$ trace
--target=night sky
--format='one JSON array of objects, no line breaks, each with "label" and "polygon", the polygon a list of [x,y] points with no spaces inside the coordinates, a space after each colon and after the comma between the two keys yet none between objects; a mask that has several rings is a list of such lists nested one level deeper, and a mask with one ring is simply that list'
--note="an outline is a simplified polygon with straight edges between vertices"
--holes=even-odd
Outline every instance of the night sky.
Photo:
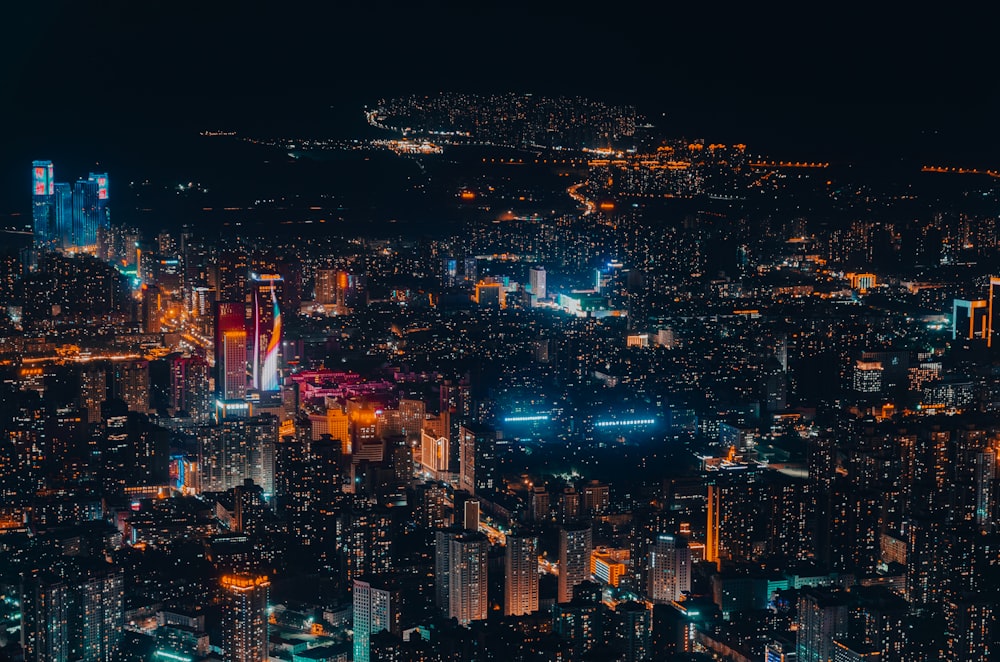
[{"label": "night sky", "polygon": [[447,90],[567,93],[635,104],[650,116],[685,133],[855,151],[862,158],[904,147],[928,134],[955,147],[957,160],[1000,168],[989,20],[986,16],[940,9],[922,14],[912,4],[897,12],[845,5],[802,3],[794,10],[758,3],[742,3],[736,8],[698,3],[610,2],[602,4],[558,2],[282,3],[127,1],[58,1],[6,3],[0,23],[0,79],[4,93],[2,137],[8,148],[4,161],[53,140],[71,142],[84,133],[135,140],[135,131],[223,126],[285,129],[310,123],[314,109],[340,103],[356,106],[384,95]]}]

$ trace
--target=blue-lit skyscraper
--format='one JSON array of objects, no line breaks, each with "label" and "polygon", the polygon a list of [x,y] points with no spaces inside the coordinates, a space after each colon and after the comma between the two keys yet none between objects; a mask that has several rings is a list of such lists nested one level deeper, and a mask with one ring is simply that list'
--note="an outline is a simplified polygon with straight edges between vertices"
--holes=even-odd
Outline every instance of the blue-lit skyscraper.
[{"label": "blue-lit skyscraper", "polygon": [[56,221],[54,178],[54,173],[52,161],[34,161],[32,167],[33,189],[33,207],[32,211],[34,239],[33,246],[38,255],[47,252],[58,249],[59,237],[57,232]]},{"label": "blue-lit skyscraper", "polygon": [[73,228],[74,210],[72,188],[68,183],[54,183],[54,201],[55,223],[58,240],[58,247],[64,250],[70,250],[73,246]]},{"label": "blue-lit skyscraper", "polygon": [[104,259],[109,258],[110,224],[108,184],[109,180],[107,173],[90,173],[86,179],[80,179],[72,185],[54,182],[53,165],[51,161],[34,161],[32,166],[33,188],[33,248],[36,256],[52,251],[79,252],[94,254]]},{"label": "blue-lit skyscraper", "polygon": [[85,180],[81,179],[75,183],[73,191],[74,218],[73,229],[73,246],[78,250],[92,252],[96,251],[98,220],[98,182],[91,179]]}]

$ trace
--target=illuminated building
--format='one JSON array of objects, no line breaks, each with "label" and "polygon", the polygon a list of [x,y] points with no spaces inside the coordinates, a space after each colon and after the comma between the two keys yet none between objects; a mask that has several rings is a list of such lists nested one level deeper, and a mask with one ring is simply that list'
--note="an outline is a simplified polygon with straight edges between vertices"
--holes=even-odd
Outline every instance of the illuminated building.
[{"label": "illuminated building", "polygon": [[799,662],[827,662],[833,658],[834,650],[834,639],[842,639],[848,635],[848,605],[840,595],[822,589],[806,588],[800,594],[797,611],[797,641],[796,648]]},{"label": "illuminated building", "polygon": [[72,188],[69,184],[56,182],[54,186],[54,197],[55,231],[58,237],[59,248],[65,251],[72,251],[74,247],[73,226],[74,212]]},{"label": "illuminated building", "polygon": [[446,287],[454,287],[458,278],[458,262],[456,258],[449,256],[447,256],[442,259],[442,284]]},{"label": "illuminated building", "polygon": [[615,610],[615,615],[619,619],[624,653],[623,662],[639,662],[651,659],[650,654],[652,650],[652,612],[644,603],[634,601],[630,601],[618,605]]},{"label": "illuminated building", "polygon": [[283,282],[281,276],[274,274],[253,275],[251,280],[252,308],[251,331],[252,354],[251,361],[252,371],[251,375],[253,388],[262,392],[274,392],[280,390],[279,374],[282,331],[282,316],[279,304]]},{"label": "illuminated building", "polygon": [[89,364],[81,368],[78,396],[78,406],[86,410],[87,423],[98,423],[101,419],[101,405],[107,398],[107,372],[105,366],[101,364]]},{"label": "illuminated building", "polygon": [[994,327],[1000,328],[1000,322],[998,322],[994,308],[996,287],[1000,287],[1000,277],[989,276],[988,288],[987,327],[986,335],[987,339],[987,346],[992,348],[993,336],[993,331]]},{"label": "illuminated building", "polygon": [[72,242],[75,250],[96,254],[97,246],[97,234],[99,223],[99,213],[98,209],[99,197],[99,185],[96,179],[81,179],[74,183],[73,192],[73,207],[74,215],[73,219]]},{"label": "illuminated building", "polygon": [[952,311],[952,339],[986,339],[989,334],[989,309],[987,300],[972,300],[954,299]]},{"label": "illuminated building", "polygon": [[201,423],[208,422],[212,409],[212,399],[210,391],[210,368],[208,364],[203,358],[196,356],[174,358],[170,363],[170,405],[173,409],[186,412],[195,421]]},{"label": "illuminated building", "polygon": [[627,550],[613,550],[600,546],[591,553],[590,571],[591,575],[603,584],[617,587],[625,573],[626,569],[625,561],[629,559]]},{"label": "illuminated building", "polygon": [[531,302],[533,306],[537,305],[539,301],[547,298],[546,273],[544,267],[532,267],[529,272],[529,285],[531,297]]},{"label": "illuminated building", "polygon": [[342,547],[342,551],[346,558],[346,572],[348,581],[366,575],[375,575],[387,573],[393,570],[393,560],[390,553],[392,529],[392,520],[388,509],[383,507],[363,508],[358,507],[348,511],[344,516],[345,520]]},{"label": "illuminated building", "polygon": [[265,662],[269,659],[268,634],[268,600],[270,583],[267,576],[243,574],[223,576],[221,582],[223,594],[222,643],[224,662]]},{"label": "illuminated building", "polygon": [[449,466],[449,441],[447,436],[437,436],[430,430],[423,430],[421,437],[421,452],[420,461],[425,471],[440,480],[443,474],[447,474]]},{"label": "illuminated building", "polygon": [[34,161],[32,165],[33,197],[32,217],[33,223],[33,248],[39,256],[43,253],[56,250],[59,246],[60,241],[56,224],[55,195],[53,165],[51,161]]},{"label": "illuminated building", "polygon": [[397,584],[391,577],[381,576],[354,578],[352,591],[353,607],[353,661],[358,662],[370,662],[370,639],[372,635],[382,631],[387,631],[396,636],[401,636],[400,616],[402,604],[401,592]]},{"label": "illuminated building", "polygon": [[459,429],[460,454],[459,458],[460,476],[458,487],[472,494],[486,490],[493,490],[495,486],[496,431],[488,427],[469,425],[461,425]]},{"label": "illuminated building", "polygon": [[852,289],[857,290],[863,293],[877,286],[877,275],[870,273],[860,273],[850,272],[845,275],[849,282]]},{"label": "illuminated building", "polygon": [[461,532],[450,536],[447,541],[448,548],[447,563],[448,588],[447,617],[456,618],[461,625],[468,625],[471,621],[485,620],[488,612],[487,587],[488,583],[487,572],[488,541],[485,535],[477,532]]},{"label": "illuminated building", "polygon": [[682,599],[684,592],[690,591],[691,579],[691,555],[684,539],[665,534],[659,534],[649,549],[647,588],[647,596],[654,603],[667,603]]},{"label": "illuminated building", "polygon": [[129,411],[145,413],[149,410],[149,362],[144,360],[113,361],[111,369],[111,378],[112,396],[122,400],[127,403]]},{"label": "illuminated building", "polygon": [[584,485],[582,491],[582,509],[584,514],[588,516],[605,513],[610,503],[610,495],[609,486],[596,480],[592,480]]},{"label": "illuminated building", "polygon": [[539,607],[539,596],[538,537],[529,533],[511,533],[506,536],[505,561],[505,587],[504,616],[523,616],[537,611]]},{"label": "illuminated building", "polygon": [[992,653],[994,646],[993,630],[995,626],[995,614],[996,608],[994,600],[980,595],[975,595],[947,601],[944,606],[945,618],[947,625],[947,643],[948,659],[972,662],[987,662],[993,658]]},{"label": "illuminated building", "polygon": [[199,433],[199,463],[202,473],[202,490],[222,492],[243,484],[246,479],[251,479],[256,484],[262,486],[266,494],[273,494],[275,477],[275,449],[278,426],[278,419],[272,415],[266,414],[249,418],[238,418],[222,421],[216,426],[200,428]]},{"label": "illuminated building", "polygon": [[718,565],[721,560],[719,539],[720,529],[720,521],[721,491],[719,486],[713,484],[709,484],[707,498],[707,518],[705,552],[705,561],[716,563]]},{"label": "illuminated building", "polygon": [[852,387],[855,392],[868,394],[881,392],[883,383],[883,367],[881,362],[875,361],[862,361],[860,360],[855,362],[853,373]]},{"label": "illuminated building", "polygon": [[481,281],[475,285],[475,292],[474,299],[481,309],[500,309],[506,307],[506,293],[501,283]]},{"label": "illuminated building", "polygon": [[592,548],[592,530],[590,525],[577,524],[575,525],[564,525],[559,528],[559,547],[558,602],[562,603],[570,601],[573,595],[573,587],[589,579]]},{"label": "illuminated building", "polygon": [[123,634],[124,616],[123,571],[102,562],[78,562],[74,559],[56,561],[49,571],[35,571],[23,579],[21,590],[21,641],[26,660],[65,662],[76,660],[83,662],[110,662],[117,659]]},{"label": "illuminated building", "polygon": [[214,318],[215,360],[215,380],[217,397],[224,401],[240,401],[245,398],[247,387],[246,367],[247,363],[247,340],[245,306],[241,303],[225,301],[220,301],[215,304]]}]

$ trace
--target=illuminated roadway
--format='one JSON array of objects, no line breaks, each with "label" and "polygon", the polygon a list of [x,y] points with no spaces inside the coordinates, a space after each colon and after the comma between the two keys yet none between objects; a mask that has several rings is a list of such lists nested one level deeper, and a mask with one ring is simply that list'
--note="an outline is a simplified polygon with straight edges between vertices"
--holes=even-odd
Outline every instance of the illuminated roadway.
[{"label": "illuminated roadway", "polygon": [[587,182],[581,182],[571,186],[566,189],[567,194],[575,201],[584,207],[585,209],[582,216],[587,216],[596,211],[596,204],[587,198],[579,192],[579,189],[584,186]]}]

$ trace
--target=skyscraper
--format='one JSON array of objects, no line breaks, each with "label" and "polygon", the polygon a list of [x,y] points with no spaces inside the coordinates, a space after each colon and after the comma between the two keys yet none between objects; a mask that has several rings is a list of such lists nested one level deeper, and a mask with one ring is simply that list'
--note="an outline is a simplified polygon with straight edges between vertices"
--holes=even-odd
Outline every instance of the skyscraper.
[{"label": "skyscraper", "polygon": [[218,301],[215,305],[214,317],[215,331],[215,380],[217,397],[224,401],[243,400],[246,394],[247,382],[246,373],[247,351],[247,340],[245,306],[241,303],[230,301]]},{"label": "skyscraper", "polygon": [[352,592],[353,602],[353,646],[355,662],[368,662],[370,658],[370,637],[381,631],[387,631],[397,636],[401,636],[400,618],[402,594],[397,583],[391,576],[368,576],[354,579]]},{"label": "skyscraper", "polygon": [[97,230],[99,223],[98,209],[99,195],[99,188],[97,180],[81,179],[74,183],[73,192],[73,244],[76,249],[85,252],[96,253],[97,235]]},{"label": "skyscraper", "polygon": [[592,527],[588,524],[571,524],[562,526],[559,530],[559,550],[558,603],[569,602],[573,596],[573,587],[590,579],[590,559],[592,551]]},{"label": "skyscraper", "polygon": [[223,662],[265,662],[268,658],[268,621],[267,608],[270,583],[267,576],[243,574],[223,576],[221,583],[224,595],[222,629]]},{"label": "skyscraper", "polygon": [[282,277],[276,274],[252,275],[250,284],[252,296],[251,342],[252,346],[252,387],[260,392],[274,392],[280,390],[279,375],[282,329],[282,317],[279,302],[281,298]]},{"label": "skyscraper", "polygon": [[529,533],[513,533],[506,536],[505,565],[505,587],[504,616],[521,616],[538,611],[539,593],[538,537]]},{"label": "skyscraper", "polygon": [[33,247],[36,253],[40,254],[58,249],[58,238],[56,223],[54,171],[52,162],[47,160],[33,161],[32,167],[33,181],[33,206],[32,210],[33,230]]}]

